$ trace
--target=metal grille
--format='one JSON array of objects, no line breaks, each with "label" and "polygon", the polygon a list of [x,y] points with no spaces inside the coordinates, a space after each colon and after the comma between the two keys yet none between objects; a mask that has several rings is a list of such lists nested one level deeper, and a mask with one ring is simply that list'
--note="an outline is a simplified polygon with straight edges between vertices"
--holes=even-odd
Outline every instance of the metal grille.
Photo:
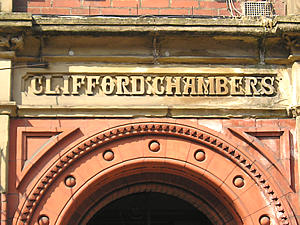
[{"label": "metal grille", "polygon": [[258,17],[261,16],[270,17],[272,14],[272,6],[270,2],[262,1],[246,1],[248,2],[244,2],[244,11],[246,16],[254,16]]}]

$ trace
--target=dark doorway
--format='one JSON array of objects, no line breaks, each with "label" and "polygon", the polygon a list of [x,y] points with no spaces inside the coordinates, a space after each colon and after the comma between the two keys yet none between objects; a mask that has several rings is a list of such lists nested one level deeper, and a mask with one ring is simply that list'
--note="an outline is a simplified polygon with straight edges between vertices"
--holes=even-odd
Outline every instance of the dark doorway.
[{"label": "dark doorway", "polygon": [[164,194],[151,192],[143,192],[145,193],[132,194],[117,200],[109,204],[94,215],[86,225],[159,225],[213,225],[204,214],[199,211],[193,206],[185,201],[175,197]]}]

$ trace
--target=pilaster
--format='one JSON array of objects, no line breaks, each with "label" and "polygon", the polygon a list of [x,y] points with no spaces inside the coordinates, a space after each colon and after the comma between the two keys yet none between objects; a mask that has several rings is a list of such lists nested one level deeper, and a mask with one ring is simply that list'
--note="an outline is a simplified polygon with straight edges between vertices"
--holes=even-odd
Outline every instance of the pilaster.
[{"label": "pilaster", "polygon": [[9,59],[0,59],[0,102],[8,102],[10,101],[11,93],[10,87],[11,85],[11,60]]},{"label": "pilaster", "polygon": [[9,133],[9,115],[0,115],[0,125],[1,123],[0,130],[0,167],[1,165],[0,170],[1,168],[0,174],[1,178],[0,179],[0,189],[1,193],[5,193],[7,191],[8,171],[8,163],[9,151],[8,147]]},{"label": "pilaster", "polygon": [[[298,172],[299,173],[300,169],[300,150],[299,152],[300,146],[300,116],[297,116],[296,119],[296,138],[297,142],[298,158]],[[298,202],[300,206],[300,190],[298,188],[298,197],[299,195],[298,200],[299,202]],[[299,178],[300,178],[300,174],[299,174],[298,173]]]},{"label": "pilaster", "polygon": [[295,61],[297,62],[294,62],[292,67],[293,85],[293,97],[292,101],[294,106],[298,106],[300,103],[300,76],[299,78],[300,72],[300,61]]},{"label": "pilaster", "polygon": [[1,12],[12,12],[13,0],[0,0],[1,8]]},{"label": "pilaster", "polygon": [[[296,61],[295,63],[294,61],[292,68],[293,92],[292,97],[293,95],[292,103],[294,107],[293,108],[293,113],[296,118],[296,141],[297,149],[296,153],[298,153],[298,154],[294,156],[297,157],[296,161],[298,161],[298,178],[300,181],[300,173],[299,175],[300,167],[300,151],[299,153],[300,145],[300,61]],[[297,192],[299,196],[298,201],[299,199],[299,206],[300,204],[300,194],[299,185],[298,188]]]},{"label": "pilaster", "polygon": [[[6,109],[0,114],[0,125],[1,123],[0,130],[0,169],[1,167],[0,176],[0,189],[1,193],[5,193],[7,189],[8,167],[8,163],[9,151],[8,147],[9,131],[9,116]],[[12,103],[10,101],[11,99],[11,63],[11,59],[0,59],[0,106],[5,108]]]},{"label": "pilaster", "polygon": [[297,0],[287,0],[287,14],[290,15],[296,15],[298,14],[299,16],[300,12],[300,2]]}]

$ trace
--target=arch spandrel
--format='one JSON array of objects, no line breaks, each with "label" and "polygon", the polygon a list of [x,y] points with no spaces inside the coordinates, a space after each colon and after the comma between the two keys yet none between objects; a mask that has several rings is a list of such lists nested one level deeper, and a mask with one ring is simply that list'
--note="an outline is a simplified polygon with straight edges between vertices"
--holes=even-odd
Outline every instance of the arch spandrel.
[{"label": "arch spandrel", "polygon": [[[133,175],[135,170],[142,174],[153,172],[160,169],[165,174],[177,175],[177,186],[180,182],[180,177],[186,177],[203,186],[207,190],[215,194],[219,192],[224,194],[223,204],[236,210],[244,224],[255,224],[259,219],[256,211],[268,216],[277,224],[296,224],[290,217],[291,213],[284,199],[276,196],[281,196],[280,190],[263,177],[268,173],[255,164],[255,160],[236,144],[232,144],[219,134],[203,127],[195,128],[183,125],[167,123],[149,123],[145,122],[116,127],[97,134],[87,139],[80,144],[69,150],[55,162],[39,180],[29,194],[27,200],[20,204],[20,213],[14,224],[35,224],[41,215],[46,215],[53,221],[59,222],[67,208],[80,207],[80,199],[92,199],[85,190],[91,185],[99,188],[106,182],[108,183],[122,177],[127,173],[127,177]],[[65,182],[68,175],[76,179],[76,185],[70,186],[73,180]],[[49,208],[49,206],[58,204],[57,198],[61,200],[55,210]],[[146,177],[145,182],[150,182],[154,177]],[[258,204],[251,204],[252,200],[257,198]],[[246,194],[249,189],[253,193],[250,197]]]}]

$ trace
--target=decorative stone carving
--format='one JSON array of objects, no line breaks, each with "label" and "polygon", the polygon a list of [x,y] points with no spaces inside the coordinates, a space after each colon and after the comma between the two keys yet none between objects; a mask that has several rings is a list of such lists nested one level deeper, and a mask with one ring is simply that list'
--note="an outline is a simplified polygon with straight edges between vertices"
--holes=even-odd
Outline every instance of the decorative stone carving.
[{"label": "decorative stone carving", "polygon": [[262,215],[259,220],[260,225],[270,225],[271,224],[270,217],[266,215]]},{"label": "decorative stone carving", "polygon": [[194,156],[197,161],[201,161],[200,162],[205,160],[206,158],[205,152],[202,150],[197,150],[194,155]]},{"label": "decorative stone carving", "polygon": [[152,141],[149,143],[149,147],[150,151],[154,152],[158,152],[160,149],[160,143],[156,141]]},{"label": "decorative stone carving", "polygon": [[107,161],[112,161],[114,158],[114,152],[110,150],[108,150],[103,153],[103,158]]},{"label": "decorative stone carving", "polygon": [[0,36],[0,47],[3,48],[1,47],[9,48],[10,46],[9,42],[9,38],[8,37]]},{"label": "decorative stone carving", "polygon": [[23,38],[20,34],[20,36],[1,36],[0,34],[0,49],[4,51],[12,51],[19,50],[23,48],[24,40],[23,42]]},{"label": "decorative stone carving", "polygon": [[11,40],[11,49],[14,50],[18,50],[23,48],[24,43],[23,38],[22,36],[17,36],[19,37],[12,37]]},{"label": "decorative stone carving", "polygon": [[38,222],[39,225],[49,225],[50,224],[49,217],[45,215],[43,215],[39,217]]},{"label": "decorative stone carving", "polygon": [[244,178],[241,176],[237,176],[233,179],[233,183],[236,187],[241,188],[245,185]]},{"label": "decorative stone carving", "polygon": [[296,50],[300,48],[300,38],[296,37],[288,36],[289,35],[285,35],[283,36],[286,49],[291,53],[289,54],[294,54]]},{"label": "decorative stone carving", "polygon": [[76,184],[76,180],[74,176],[71,175],[65,178],[65,184],[67,187],[71,187],[70,188],[75,186]]}]

